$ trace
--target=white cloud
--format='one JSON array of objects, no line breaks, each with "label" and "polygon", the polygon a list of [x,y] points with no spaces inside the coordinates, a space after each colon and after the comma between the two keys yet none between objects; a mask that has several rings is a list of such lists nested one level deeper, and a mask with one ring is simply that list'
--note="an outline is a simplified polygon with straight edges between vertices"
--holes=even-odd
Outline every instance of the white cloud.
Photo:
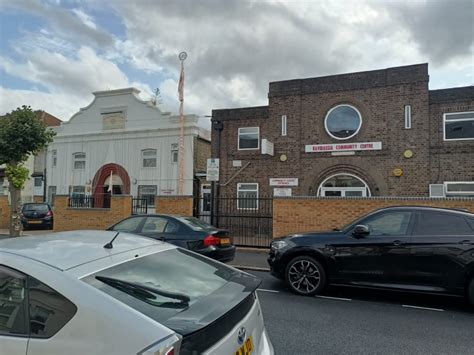
[{"label": "white cloud", "polygon": [[72,9],[73,13],[75,13],[78,18],[87,26],[95,30],[97,30],[97,27],[92,17],[84,12],[83,10],[79,9]]}]

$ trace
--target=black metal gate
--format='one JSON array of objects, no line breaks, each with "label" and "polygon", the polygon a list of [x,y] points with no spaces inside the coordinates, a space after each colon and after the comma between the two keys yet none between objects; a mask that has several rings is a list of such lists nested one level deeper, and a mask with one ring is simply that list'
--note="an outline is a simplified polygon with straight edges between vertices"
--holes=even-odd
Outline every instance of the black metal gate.
[{"label": "black metal gate", "polygon": [[235,244],[241,246],[268,247],[272,240],[273,235],[273,199],[264,197],[260,198],[231,198],[222,197],[212,200],[208,198],[195,198],[194,209],[194,215],[199,218],[221,229],[228,230]]},{"label": "black metal gate", "polygon": [[148,210],[148,202],[147,198],[134,198],[136,197],[132,198],[132,215],[145,214],[147,214]]}]

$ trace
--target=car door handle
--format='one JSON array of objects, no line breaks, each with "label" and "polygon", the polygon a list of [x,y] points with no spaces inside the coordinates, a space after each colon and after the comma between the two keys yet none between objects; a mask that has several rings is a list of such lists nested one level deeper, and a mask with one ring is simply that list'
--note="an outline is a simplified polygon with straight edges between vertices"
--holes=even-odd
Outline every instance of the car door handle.
[{"label": "car door handle", "polygon": [[472,241],[470,240],[465,240],[458,242],[458,244],[472,244]]},{"label": "car door handle", "polygon": [[404,245],[405,243],[400,240],[394,240],[392,244],[396,246]]}]

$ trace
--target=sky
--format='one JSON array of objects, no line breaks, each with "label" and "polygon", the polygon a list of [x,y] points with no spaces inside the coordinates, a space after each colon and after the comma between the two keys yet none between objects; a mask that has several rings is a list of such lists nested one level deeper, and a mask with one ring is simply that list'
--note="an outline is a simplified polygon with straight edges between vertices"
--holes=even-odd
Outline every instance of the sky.
[{"label": "sky", "polygon": [[267,105],[268,83],[273,81],[322,76],[429,62],[430,89],[465,86],[474,84],[474,0],[329,0],[305,1],[180,0],[0,0],[0,115],[25,104],[46,111],[65,121],[82,107],[87,106],[93,99],[92,92],[133,86],[141,90],[140,97],[145,100],[151,99],[158,87],[160,94],[160,110],[178,113],[179,52],[186,51],[188,56],[185,62],[185,113],[201,115],[201,124],[207,127],[212,109]]}]

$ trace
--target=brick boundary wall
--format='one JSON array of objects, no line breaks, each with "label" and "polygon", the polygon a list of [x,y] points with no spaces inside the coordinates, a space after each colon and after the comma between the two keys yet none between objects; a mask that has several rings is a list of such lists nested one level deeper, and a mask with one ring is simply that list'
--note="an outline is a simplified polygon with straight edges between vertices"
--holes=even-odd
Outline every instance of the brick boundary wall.
[{"label": "brick boundary wall", "polygon": [[8,196],[7,195],[4,195],[0,196],[0,229],[8,229],[9,227],[10,209]]},{"label": "brick boundary wall", "polygon": [[392,206],[425,206],[467,209],[469,212],[474,213],[474,198],[434,198],[388,197],[351,198],[315,197],[292,197],[290,198],[275,198],[273,202],[273,236],[274,238],[300,232],[333,230],[333,228],[340,227],[367,213],[380,208]]},{"label": "brick boundary wall", "polygon": [[111,197],[111,208],[72,208],[68,207],[68,200],[69,196],[65,195],[56,195],[54,201],[54,232],[74,230],[89,229],[105,230],[106,228],[123,219],[131,216],[132,212],[132,197],[128,195],[114,196]]},{"label": "brick boundary wall", "polygon": [[155,213],[171,214],[175,214],[187,216],[193,216],[193,203],[194,201],[192,196],[156,196],[155,203]]}]

